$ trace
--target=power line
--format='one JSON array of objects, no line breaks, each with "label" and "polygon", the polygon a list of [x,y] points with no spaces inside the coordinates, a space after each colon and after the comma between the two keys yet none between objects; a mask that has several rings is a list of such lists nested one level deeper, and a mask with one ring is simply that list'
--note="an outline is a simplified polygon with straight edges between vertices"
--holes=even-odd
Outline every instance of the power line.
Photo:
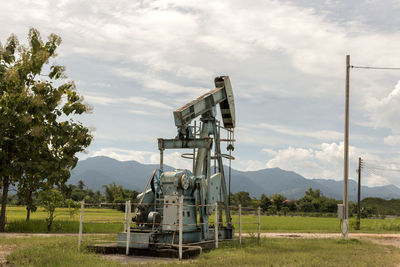
[{"label": "power line", "polygon": [[382,70],[400,70],[400,67],[382,67],[366,66],[356,66],[352,65],[349,67],[356,69],[365,69]]},{"label": "power line", "polygon": [[[400,167],[400,162],[387,161],[381,160],[374,160],[370,159],[372,160],[368,160],[368,162],[371,162],[383,164],[399,165]],[[365,163],[365,160],[364,161]]]},{"label": "power line", "polygon": [[[396,172],[400,172],[400,169],[395,168],[391,168],[385,167],[381,165],[371,164],[368,161],[367,164],[364,160],[363,164],[364,163],[362,167],[365,170],[369,170],[370,172],[381,171],[379,172],[385,171]],[[390,164],[393,165],[399,165],[399,163],[395,164]],[[374,161],[378,163],[380,162],[378,161]],[[384,163],[386,162],[382,162],[380,163]],[[376,174],[378,173],[373,173]],[[372,159],[371,161],[373,161]]]},{"label": "power line", "polygon": [[370,166],[370,169],[378,170],[383,171],[387,171],[400,172],[400,169],[392,169],[380,167],[373,167],[371,168]]}]

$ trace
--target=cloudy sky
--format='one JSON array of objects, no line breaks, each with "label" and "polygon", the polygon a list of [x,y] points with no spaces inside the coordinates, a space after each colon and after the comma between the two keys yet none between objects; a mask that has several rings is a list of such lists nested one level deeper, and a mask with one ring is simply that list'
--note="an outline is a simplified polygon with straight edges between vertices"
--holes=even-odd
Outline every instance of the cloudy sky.
[{"label": "cloudy sky", "polygon": [[[352,65],[392,67],[400,67],[400,0],[368,1],[325,0],[205,1],[178,0],[146,1],[119,0],[115,1],[41,0],[34,1],[12,0],[0,0],[0,39],[3,44],[10,34],[15,33],[23,43],[30,27],[36,27],[44,38],[53,32],[64,38],[55,62],[66,66],[69,78],[75,81],[86,102],[93,107],[93,112],[80,119],[93,129],[94,141],[82,158],[99,155],[105,155],[121,160],[136,160],[143,163],[158,163],[157,137],[173,138],[176,134],[172,111],[213,88],[213,77],[229,74],[235,95],[237,118],[235,160],[233,167],[240,170],[253,170],[274,167],[295,171],[308,178],[343,179],[343,154],[345,55],[350,53]],[[355,179],[358,156],[366,159],[366,163],[392,168],[400,168],[400,71],[351,69],[350,178]],[[392,183],[400,186],[400,172],[366,171],[365,183],[372,186]],[[165,163],[178,167],[188,167],[191,163],[180,158],[178,152],[169,151]]]}]

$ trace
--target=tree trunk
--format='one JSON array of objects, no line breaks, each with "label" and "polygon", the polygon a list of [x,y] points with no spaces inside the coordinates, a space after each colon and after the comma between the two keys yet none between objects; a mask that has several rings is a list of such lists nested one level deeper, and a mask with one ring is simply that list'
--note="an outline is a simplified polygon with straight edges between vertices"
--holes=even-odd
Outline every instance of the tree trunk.
[{"label": "tree trunk", "polygon": [[49,214],[48,223],[47,228],[48,232],[51,232],[53,222],[54,216],[54,211],[50,211]]},{"label": "tree trunk", "polygon": [[32,200],[32,191],[29,191],[28,201],[27,206],[27,212],[26,221],[29,221],[30,219],[31,208]]},{"label": "tree trunk", "polygon": [[30,211],[29,207],[27,207],[27,212],[26,221],[29,221],[30,220],[30,216],[31,210]]},{"label": "tree trunk", "polygon": [[9,185],[9,178],[10,177],[7,176],[3,177],[3,185],[1,205],[0,222],[0,232],[4,232],[5,231],[6,215],[6,209],[8,193]]}]

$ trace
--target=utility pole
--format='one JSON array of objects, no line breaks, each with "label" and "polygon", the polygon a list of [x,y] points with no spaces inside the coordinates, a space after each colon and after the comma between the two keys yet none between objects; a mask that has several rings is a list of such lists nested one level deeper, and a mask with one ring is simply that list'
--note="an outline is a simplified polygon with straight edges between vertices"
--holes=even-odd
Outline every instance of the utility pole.
[{"label": "utility pole", "polygon": [[361,157],[359,157],[358,172],[358,195],[357,212],[357,219],[356,230],[360,230],[360,220],[361,214],[360,216],[361,209],[360,205],[361,187],[361,175],[362,161]]},{"label": "utility pole", "polygon": [[349,226],[348,221],[348,163],[349,131],[349,96],[350,62],[350,55],[346,55],[346,73],[345,96],[345,122],[344,145],[344,184],[343,199],[344,211],[342,225],[342,232],[343,238],[348,239],[348,230]]}]

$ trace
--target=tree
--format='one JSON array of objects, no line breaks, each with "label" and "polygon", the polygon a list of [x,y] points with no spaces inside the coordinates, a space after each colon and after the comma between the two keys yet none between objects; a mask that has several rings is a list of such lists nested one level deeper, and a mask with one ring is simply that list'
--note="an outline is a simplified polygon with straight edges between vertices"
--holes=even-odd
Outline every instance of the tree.
[{"label": "tree", "polygon": [[260,198],[260,206],[263,212],[266,212],[271,204],[272,204],[270,199],[264,194],[262,194]]},{"label": "tree", "polygon": [[301,211],[308,212],[336,212],[337,210],[337,200],[323,196],[323,195],[319,189],[314,190],[310,187],[305,193],[305,195],[300,199],[297,202],[299,206]]},{"label": "tree", "polygon": [[251,200],[249,192],[241,191],[234,194],[234,199],[236,204],[239,205],[239,204],[243,206],[243,207],[247,207],[250,206],[251,202]]},{"label": "tree", "polygon": [[86,185],[85,184],[82,180],[79,180],[78,183],[77,187],[81,190],[83,190]]},{"label": "tree", "polygon": [[42,182],[41,180],[36,178],[37,177],[31,177],[31,179],[25,179],[21,182],[18,185],[18,189],[17,194],[18,198],[22,204],[26,205],[27,214],[26,215],[26,221],[29,221],[31,212],[34,212],[38,209],[34,200],[34,195],[36,195],[36,190],[40,187]]},{"label": "tree", "polygon": [[276,209],[276,211],[280,211],[283,206],[285,205],[285,201],[287,200],[285,196],[281,194],[275,194],[270,197],[271,198],[272,206],[274,206]]},{"label": "tree", "polygon": [[41,188],[47,189],[64,184],[70,176],[70,170],[75,167],[78,160],[75,154],[84,150],[90,143],[92,139],[88,129],[78,122],[74,121],[71,117],[88,111],[88,107],[82,103],[82,98],[77,94],[74,82],[65,82],[64,66],[57,65],[47,66],[52,58],[56,56],[56,50],[61,42],[61,38],[54,34],[49,35],[47,42],[43,42],[38,31],[34,29],[30,29],[28,37],[29,44],[28,48],[20,44],[14,34],[9,37],[4,47],[0,43],[0,178],[2,190],[0,221],[0,231],[4,231],[7,199],[9,186],[17,183],[22,195],[29,197],[30,192],[35,192]]},{"label": "tree", "polygon": [[64,205],[67,209],[68,207],[68,212],[71,219],[72,219],[73,215],[76,214],[80,207],[80,203],[71,199],[67,199],[64,201]]},{"label": "tree", "polygon": [[315,191],[311,188],[309,188],[306,192],[305,190],[305,195],[300,199],[298,201],[301,211],[307,212],[311,212],[315,211],[316,212],[320,211],[320,209],[323,199],[323,197],[319,189],[316,189]]},{"label": "tree", "polygon": [[[108,185],[102,185],[105,190],[105,198],[106,202],[113,203],[122,203],[126,201],[127,200],[131,200],[137,198],[135,197],[139,194],[138,192],[134,190],[124,189],[122,185],[116,185],[114,181]],[[122,209],[122,205],[114,206]]]},{"label": "tree", "polygon": [[47,213],[47,217],[46,220],[47,224],[48,232],[51,232],[52,225],[55,217],[55,209],[62,206],[64,202],[64,200],[61,192],[54,188],[50,188],[52,189],[45,190],[40,192],[39,197],[41,205],[43,206]]}]

